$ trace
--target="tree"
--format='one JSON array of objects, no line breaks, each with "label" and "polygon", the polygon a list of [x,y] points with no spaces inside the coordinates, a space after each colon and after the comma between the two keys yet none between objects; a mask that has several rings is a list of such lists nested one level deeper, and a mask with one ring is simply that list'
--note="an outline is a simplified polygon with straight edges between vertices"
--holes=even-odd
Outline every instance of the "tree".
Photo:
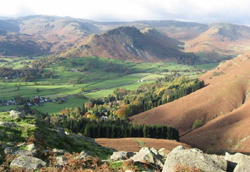
[{"label": "tree", "polygon": [[82,87],[80,88],[81,92],[84,92],[84,88]]},{"label": "tree", "polygon": [[36,89],[37,94],[40,90],[39,88],[36,88]]}]

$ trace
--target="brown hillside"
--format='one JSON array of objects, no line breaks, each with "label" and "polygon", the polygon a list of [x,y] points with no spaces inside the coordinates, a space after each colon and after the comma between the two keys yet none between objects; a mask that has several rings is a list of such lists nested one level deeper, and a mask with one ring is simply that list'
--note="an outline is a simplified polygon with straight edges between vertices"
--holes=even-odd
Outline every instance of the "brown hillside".
[{"label": "brown hillside", "polygon": [[[189,145],[182,143],[170,140],[160,139],[141,138],[129,138],[113,139],[99,138],[94,140],[101,145],[107,147],[113,148],[117,150],[118,151],[123,151],[138,152],[141,148],[142,147],[153,147],[157,149],[165,148],[165,152],[168,153],[173,149],[178,146],[181,145],[185,147],[186,148],[191,148]],[[137,144],[139,140],[142,145]]]},{"label": "brown hillside", "polygon": [[[247,136],[250,134],[250,130],[247,126],[250,119],[249,112],[250,114],[250,99],[248,99],[250,86],[249,82],[250,76],[250,56],[246,55],[242,55],[232,60],[226,61],[214,70],[207,73],[200,77],[208,84],[206,87],[176,101],[163,105],[145,112],[132,117],[131,118],[132,121],[136,121],[140,124],[166,124],[175,127],[179,130],[181,137],[181,141],[204,150],[204,151],[217,152],[222,149],[233,151],[237,151],[250,152],[246,147],[249,140]],[[193,123],[198,119],[200,120],[206,125],[204,125],[198,129],[192,130]]]},{"label": "brown hillside", "polygon": [[[148,34],[148,31],[144,34],[134,27],[119,27],[119,28],[111,30],[103,34],[96,35],[92,35],[82,40],[77,46],[72,48],[72,49],[61,54],[61,56],[70,57],[78,57],[93,56],[113,58],[117,59],[128,60],[137,62],[148,61],[154,62],[159,61],[178,61],[187,63],[193,60],[195,56],[192,54],[187,54],[182,52],[178,50],[178,42],[177,40],[173,46],[173,39],[167,37],[163,35],[161,36],[165,37],[164,42],[156,39],[152,38],[152,34]],[[158,31],[154,31],[156,34],[158,38],[160,34],[156,32]],[[166,44],[169,40],[171,43]],[[169,48],[168,45],[172,45]]]}]

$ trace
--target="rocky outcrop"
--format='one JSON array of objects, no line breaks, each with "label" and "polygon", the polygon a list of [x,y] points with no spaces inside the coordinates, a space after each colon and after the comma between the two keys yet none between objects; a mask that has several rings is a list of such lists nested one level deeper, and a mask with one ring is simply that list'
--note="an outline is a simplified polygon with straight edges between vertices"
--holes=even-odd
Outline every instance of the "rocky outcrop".
[{"label": "rocky outcrop", "polygon": [[11,163],[10,166],[13,167],[17,167],[24,168],[26,170],[36,170],[42,167],[45,167],[46,166],[46,162],[45,162],[40,159],[28,156],[25,156],[23,155],[19,157],[14,159]]},{"label": "rocky outcrop", "polygon": [[160,155],[159,154],[157,150],[153,148],[143,147],[144,148],[140,148],[142,149],[132,157],[130,159],[134,161],[134,162],[149,163],[154,164],[160,167],[164,167],[163,166],[162,156]]},{"label": "rocky outcrop", "polygon": [[11,110],[10,113],[10,117],[13,119],[21,119],[25,117],[25,113],[14,110]]},{"label": "rocky outcrop", "polygon": [[114,153],[110,156],[110,160],[125,160],[133,156],[135,154],[132,152],[118,151],[120,152],[112,152]]},{"label": "rocky outcrop", "polygon": [[250,157],[246,155],[239,153],[235,153],[237,154],[232,155],[228,153],[226,153],[225,156],[225,158],[228,162],[228,167],[232,170],[234,170],[234,172],[248,172],[250,168]]},{"label": "rocky outcrop", "polygon": [[186,149],[182,146],[178,146],[169,153],[166,160],[163,168],[163,172],[172,172],[176,170],[177,169],[198,169],[202,171],[208,171],[225,172],[227,169],[227,163],[225,159],[216,155],[212,155],[204,154],[201,150],[195,149],[184,150]]}]

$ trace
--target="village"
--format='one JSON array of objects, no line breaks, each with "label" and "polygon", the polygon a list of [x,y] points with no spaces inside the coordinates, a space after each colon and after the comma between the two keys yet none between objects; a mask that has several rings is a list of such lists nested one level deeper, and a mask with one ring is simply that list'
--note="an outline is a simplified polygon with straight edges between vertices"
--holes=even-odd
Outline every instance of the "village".
[{"label": "village", "polygon": [[5,100],[1,100],[0,98],[0,106],[5,106],[18,105],[22,105],[26,103],[28,104],[26,105],[30,107],[33,106],[41,106],[45,103],[51,102],[58,103],[60,104],[65,102],[66,100],[66,98],[64,97],[61,98],[59,97],[55,99],[50,99],[49,97],[45,97],[35,96],[36,97],[29,99],[31,98],[22,98],[18,96],[17,95],[15,99]]}]

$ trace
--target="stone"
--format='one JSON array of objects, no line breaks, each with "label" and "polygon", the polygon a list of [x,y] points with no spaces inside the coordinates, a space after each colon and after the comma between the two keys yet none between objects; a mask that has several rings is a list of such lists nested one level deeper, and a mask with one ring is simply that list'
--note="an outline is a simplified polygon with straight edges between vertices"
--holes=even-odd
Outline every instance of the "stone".
[{"label": "stone", "polygon": [[144,148],[140,148],[142,149],[132,157],[129,159],[132,160],[135,162],[147,163],[151,163],[157,165],[161,167],[163,167],[163,164],[162,157],[154,153],[155,151],[155,149],[150,148],[146,147],[142,147]]},{"label": "stone", "polygon": [[76,156],[75,159],[84,159],[93,155],[92,154],[91,152],[85,152],[84,150],[79,154],[81,155]]},{"label": "stone", "polygon": [[4,153],[7,155],[11,154],[14,155],[20,155],[33,156],[33,153],[27,150],[23,150],[18,148],[19,147],[7,147],[4,149]]},{"label": "stone", "polygon": [[232,170],[234,170],[234,172],[245,172],[249,171],[250,167],[250,157],[241,153],[237,153],[232,155],[226,152],[225,154],[225,158],[228,162],[228,168]]},{"label": "stone", "polygon": [[181,167],[198,169],[202,171],[208,171],[225,172],[227,169],[227,164],[226,160],[222,157],[216,155],[212,155],[204,154],[201,150],[197,149],[191,149],[185,150],[185,148],[181,146],[179,146],[174,149],[168,154],[163,168],[163,172],[170,172],[175,171],[176,168]]},{"label": "stone", "polygon": [[54,166],[59,167],[63,165],[67,164],[67,158],[62,156],[57,156],[56,159],[57,164]]},{"label": "stone", "polygon": [[68,153],[68,151],[60,149],[55,148],[51,151],[57,155],[65,155],[63,154]]},{"label": "stone", "polygon": [[26,156],[22,155],[22,156],[16,158],[11,162],[10,166],[13,167],[17,167],[24,168],[26,170],[36,170],[42,167],[45,167],[46,166],[46,162],[45,162],[40,159],[34,157]]},{"label": "stone", "polygon": [[120,152],[112,152],[114,153],[110,156],[110,160],[124,160],[129,158],[135,155],[134,154],[133,152],[132,152],[118,151]]},{"label": "stone", "polygon": [[36,149],[36,147],[34,143],[27,145],[27,150],[30,151],[35,151]]},{"label": "stone", "polygon": [[14,110],[11,110],[10,113],[10,117],[14,119],[21,119],[25,117],[25,113]]},{"label": "stone", "polygon": [[165,150],[165,148],[162,148],[158,150],[159,155],[163,156],[161,157],[166,157]]}]

